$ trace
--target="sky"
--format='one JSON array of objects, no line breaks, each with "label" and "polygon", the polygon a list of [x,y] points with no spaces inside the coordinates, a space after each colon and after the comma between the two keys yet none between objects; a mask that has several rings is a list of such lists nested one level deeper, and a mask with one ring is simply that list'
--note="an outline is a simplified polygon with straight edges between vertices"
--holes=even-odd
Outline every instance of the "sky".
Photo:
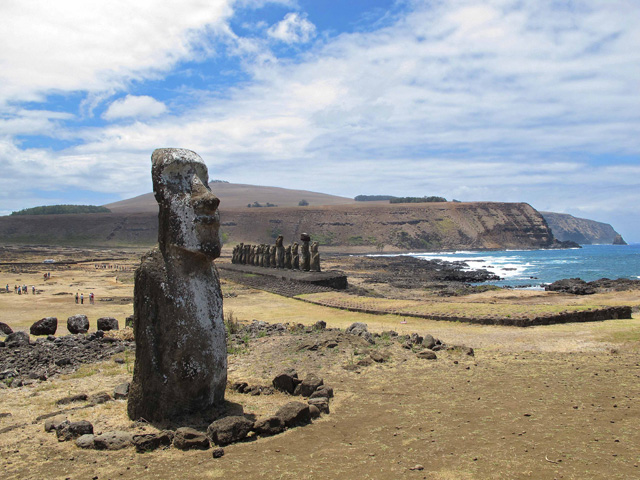
[{"label": "sky", "polygon": [[611,223],[628,241],[640,242],[640,3],[636,0],[484,0],[182,0],[178,1],[126,0],[4,0],[0,4],[0,190],[0,215],[31,206],[65,203],[102,205],[151,191],[150,156],[155,147],[181,147],[196,151],[208,163],[210,179],[309,190],[349,197],[358,195],[437,196],[464,201],[527,202],[540,211],[554,211]]}]

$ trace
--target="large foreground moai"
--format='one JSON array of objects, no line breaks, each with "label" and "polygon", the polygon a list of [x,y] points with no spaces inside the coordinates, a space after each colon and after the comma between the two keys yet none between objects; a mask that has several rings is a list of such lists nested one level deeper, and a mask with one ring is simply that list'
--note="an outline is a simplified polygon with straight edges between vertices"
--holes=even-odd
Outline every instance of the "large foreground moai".
[{"label": "large foreground moai", "polygon": [[197,153],[182,149],[157,149],[152,154],[152,175],[155,198],[159,204],[159,247],[146,254],[135,274],[134,307],[134,329],[136,345],[134,372],[128,400],[128,414],[131,419],[143,418],[148,421],[163,421],[181,417],[197,412],[202,413],[223,401],[227,375],[227,361],[222,298],[218,275],[212,261],[220,255],[218,200],[209,189],[207,167]]}]

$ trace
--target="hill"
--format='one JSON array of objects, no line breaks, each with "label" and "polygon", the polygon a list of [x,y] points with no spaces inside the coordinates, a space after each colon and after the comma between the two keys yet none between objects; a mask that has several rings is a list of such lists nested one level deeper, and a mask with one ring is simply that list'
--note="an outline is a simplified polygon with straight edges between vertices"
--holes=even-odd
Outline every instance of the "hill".
[{"label": "hill", "polygon": [[577,217],[567,214],[548,212],[541,212],[556,238],[561,241],[573,241],[577,243],[585,245],[592,244],[617,244],[626,245],[620,234],[614,230],[610,224],[599,222],[592,220]]},{"label": "hill", "polygon": [[[403,250],[548,248],[554,245],[553,235],[541,215],[526,203],[480,203],[374,204],[373,203],[316,207],[240,208],[221,208],[221,233],[227,244],[238,242],[259,243],[271,243],[281,233],[287,243],[299,238],[300,233],[308,232],[324,246],[344,251]],[[0,242],[11,243],[111,246],[154,245],[157,239],[157,215],[153,213],[111,213],[95,215],[57,215],[22,217],[0,217]]]},{"label": "hill", "polygon": [[[356,201],[350,198],[331,195],[303,190],[287,189],[286,188],[217,182],[211,182],[210,186],[213,192],[217,195],[225,209],[246,208],[248,204],[256,202],[263,204],[270,203],[282,207],[296,207],[301,200],[306,200],[312,206],[352,204]],[[129,199],[105,205],[103,205],[114,213],[157,213],[157,204],[152,193],[148,193]]]}]

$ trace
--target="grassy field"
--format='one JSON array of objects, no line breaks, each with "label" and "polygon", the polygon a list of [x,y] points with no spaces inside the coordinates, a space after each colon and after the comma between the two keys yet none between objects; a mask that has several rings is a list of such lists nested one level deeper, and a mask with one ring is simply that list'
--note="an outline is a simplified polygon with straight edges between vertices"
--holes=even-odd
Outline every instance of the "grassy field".
[{"label": "grassy field", "polygon": [[[132,449],[110,452],[77,449],[71,442],[59,443],[34,420],[38,415],[56,410],[56,400],[71,394],[111,391],[114,386],[131,378],[132,356],[122,364],[109,361],[85,366],[73,374],[20,388],[0,390],[0,413],[11,413],[0,419],[0,430],[13,425],[23,425],[9,433],[0,433],[0,477],[10,479],[158,478],[329,479],[564,479],[639,479],[640,409],[639,318],[599,322],[521,328],[473,325],[389,315],[369,315],[307,303],[223,281],[224,309],[245,323],[254,320],[310,324],[323,319],[331,328],[344,328],[356,321],[367,323],[372,332],[394,329],[399,333],[429,333],[451,345],[465,345],[475,348],[474,358],[455,351],[438,353],[437,361],[425,361],[396,343],[383,342],[370,348],[389,352],[389,362],[350,370],[342,368],[367,356],[368,348],[342,346],[334,350],[299,350],[306,337],[281,336],[254,339],[240,352],[229,356],[229,380],[266,384],[284,367],[294,366],[302,375],[315,371],[336,389],[330,413],[309,426],[226,447],[224,458],[213,460],[210,451],[183,452],[172,449],[137,455]],[[27,283],[42,291],[37,295],[0,294],[0,320],[17,329],[26,329],[42,316],[58,316],[60,334],[66,334],[65,317],[79,312],[88,314],[93,331],[98,316],[114,316],[122,322],[132,311],[133,284],[114,281],[116,272],[95,269],[92,264],[52,273],[52,279],[44,282],[39,271],[27,273],[0,271],[0,284]],[[640,303],[637,291],[579,298],[490,291],[480,295],[433,302],[430,308],[528,312],[541,308],[587,308],[593,305]],[[68,414],[72,420],[88,419],[98,432],[120,429],[132,432],[154,431],[151,425],[132,424],[126,415],[126,401],[118,400]],[[247,412],[265,416],[290,399],[284,395],[252,397],[229,393],[228,400],[242,404]],[[76,305],[71,294],[95,292],[96,305]],[[392,301],[386,305],[416,308],[411,304]],[[328,296],[335,302],[348,301],[341,294]]]}]

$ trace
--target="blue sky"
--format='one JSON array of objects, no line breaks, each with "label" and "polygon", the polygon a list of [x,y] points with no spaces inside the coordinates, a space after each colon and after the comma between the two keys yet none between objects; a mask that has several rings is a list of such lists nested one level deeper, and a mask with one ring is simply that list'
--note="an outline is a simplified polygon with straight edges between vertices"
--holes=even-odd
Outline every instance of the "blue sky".
[{"label": "blue sky", "polygon": [[31,206],[56,203],[103,204],[150,191],[150,155],[154,148],[170,146],[189,148],[199,153],[208,164],[211,177],[233,182],[307,189],[351,197],[360,194],[440,195],[452,200],[525,201],[540,210],[557,211],[611,223],[630,241],[640,241],[640,5],[636,0],[523,2],[518,0],[467,1],[296,0],[68,1],[9,1],[1,2],[0,61],[0,215]]}]

